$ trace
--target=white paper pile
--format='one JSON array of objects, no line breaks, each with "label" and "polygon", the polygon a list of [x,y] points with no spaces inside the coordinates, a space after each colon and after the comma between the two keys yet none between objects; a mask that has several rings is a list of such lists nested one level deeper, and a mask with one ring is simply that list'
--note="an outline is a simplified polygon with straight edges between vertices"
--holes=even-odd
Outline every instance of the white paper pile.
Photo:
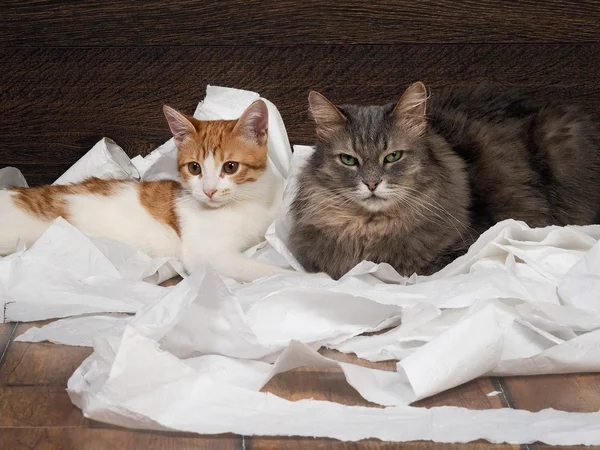
[{"label": "white paper pile", "polygon": [[[348,440],[376,437],[385,440],[405,441],[422,439],[443,442],[465,442],[482,438],[494,442],[528,443],[540,440],[551,444],[600,443],[600,413],[586,414],[545,410],[538,413],[508,409],[475,411],[462,408],[442,407],[427,409],[404,406],[411,389],[402,371],[387,372],[330,360],[319,355],[307,345],[292,340],[273,365],[257,359],[274,349],[259,341],[234,298],[230,296],[218,276],[209,269],[199,269],[156,304],[145,308],[130,322],[121,338],[96,337],[93,355],[87,359],[69,380],[68,390],[72,400],[89,418],[137,428],[170,429],[211,434],[233,432],[245,435],[274,435],[325,436]],[[348,382],[367,400],[383,405],[400,405],[382,409],[344,406],[336,403],[310,400],[291,402],[258,390],[275,374],[304,365],[323,367],[341,367]]]},{"label": "white paper pile", "polygon": [[[285,214],[271,225],[264,242],[246,253],[253,258],[298,270],[298,274],[280,275],[243,285],[219,277],[209,265],[186,277],[176,260],[154,260],[116,241],[89,238],[59,218],[34,246],[0,260],[0,293],[6,320],[64,319],[26,332],[17,340],[58,342],[73,345],[93,345],[94,352],[69,379],[69,395],[87,417],[134,428],[168,429],[206,433],[233,432],[248,435],[284,435],[325,436],[353,440],[371,437],[399,441],[429,439],[441,442],[465,442],[477,439],[510,443],[600,444],[600,413],[584,414],[547,410],[536,413],[508,409],[476,411],[459,408],[413,408],[407,405],[483,375],[562,373],[600,370],[600,226],[531,229],[521,222],[505,221],[485,232],[464,256],[433,276],[402,278],[390,266],[363,262],[337,282],[323,275],[305,274],[286,247],[289,219]],[[304,365],[341,368],[348,382],[367,400],[387,408],[363,408],[310,400],[292,402],[259,391],[273,375]],[[112,142],[104,139],[79,162],[81,169],[70,170],[70,181],[90,173],[146,179],[177,178],[171,140],[145,158],[123,159],[124,153]],[[313,149],[297,145],[293,157],[278,110],[269,102],[269,161],[287,181],[284,201],[288,206],[295,192],[295,177]],[[205,119],[236,118],[259,95],[245,91],[208,87],[206,100],[199,105],[194,116]],[[323,345],[373,361],[399,359],[396,372],[387,372],[329,360],[314,351]],[[156,284],[178,272],[186,278],[175,287],[163,287]],[[380,334],[361,337],[362,333],[388,329]]]}]

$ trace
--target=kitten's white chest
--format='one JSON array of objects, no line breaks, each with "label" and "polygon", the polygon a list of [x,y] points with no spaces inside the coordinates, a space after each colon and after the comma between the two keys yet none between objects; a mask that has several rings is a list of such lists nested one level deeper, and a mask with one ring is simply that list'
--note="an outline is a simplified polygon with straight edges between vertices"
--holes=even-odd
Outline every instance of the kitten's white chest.
[{"label": "kitten's white chest", "polygon": [[182,261],[188,270],[192,270],[201,262],[210,262],[228,254],[241,252],[264,240],[265,231],[275,218],[279,210],[279,204],[269,205],[253,203],[227,205],[213,210],[195,208],[184,206],[178,209],[181,225],[182,251]]}]

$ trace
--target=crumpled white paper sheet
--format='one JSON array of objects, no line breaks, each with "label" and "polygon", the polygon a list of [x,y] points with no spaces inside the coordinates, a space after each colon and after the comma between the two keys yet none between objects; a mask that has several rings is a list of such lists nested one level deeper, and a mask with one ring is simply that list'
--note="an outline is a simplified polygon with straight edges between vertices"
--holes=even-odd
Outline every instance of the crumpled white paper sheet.
[{"label": "crumpled white paper sheet", "polygon": [[102,312],[135,312],[144,305],[157,301],[169,289],[154,284],[171,277],[179,263],[168,258],[154,259],[126,245],[102,238],[90,238],[59,217],[30,249],[0,259],[0,306],[4,306],[4,321],[28,321]]},{"label": "crumpled white paper sheet", "polygon": [[[600,370],[600,291],[595,287],[600,285],[600,226],[530,229],[523,223],[505,220],[484,233],[465,255],[432,276],[401,277],[388,265],[363,262],[337,282],[323,275],[305,274],[286,246],[290,218],[285,215],[272,224],[263,243],[246,252],[250,257],[300,271],[293,275],[280,275],[243,285],[221,279],[209,268],[169,288],[154,285],[177,271],[177,261],[154,260],[114,241],[88,238],[60,218],[34,246],[0,260],[0,292],[7,320],[31,320],[82,315],[30,330],[19,339],[94,346],[94,354],[76,371],[69,383],[70,396],[88,417],[132,427],[185,430],[203,433],[284,434],[328,436],[351,440],[372,437],[393,440],[431,439],[443,442],[461,442],[481,438],[497,442],[600,443],[596,414],[566,413],[548,410],[537,413],[510,410],[470,411],[457,408],[415,409],[405,405],[483,375],[559,373]],[[385,409],[357,408],[315,401],[290,402],[257,391],[276,373],[304,364],[342,369],[347,380],[366,400],[389,407]],[[286,180],[284,203],[288,207],[295,192],[296,175],[313,150],[299,145],[289,161],[289,143],[276,108],[268,102],[270,117],[270,162]],[[259,94],[223,88],[210,87],[194,115],[199,118],[236,118]],[[173,147],[170,141],[146,157],[131,160],[143,180],[173,176]],[[385,372],[332,361],[313,351],[323,345],[371,360],[400,359],[396,372]],[[135,317],[98,315],[104,312],[136,313]],[[380,335],[359,336],[362,332],[382,330],[393,327]],[[106,153],[98,144],[93,152]],[[174,400],[165,406],[164,395]]]},{"label": "crumpled white paper sheet", "polygon": [[115,143],[112,139],[107,138],[103,138],[87,153],[81,158],[62,175],[56,180],[54,184],[69,184],[78,182],[90,177],[95,177],[109,179],[140,179],[140,174],[135,166],[122,148]]},{"label": "crumpled white paper sheet", "polygon": [[3,189],[11,187],[29,187],[24,177],[20,171],[16,168],[12,167],[6,167],[1,169],[0,170],[0,189]]},{"label": "crumpled white paper sheet", "polygon": [[[215,299],[226,294],[225,286],[213,271],[201,268],[174,288],[167,297],[139,312],[126,328],[122,337],[99,337],[95,339],[94,352],[75,372],[68,383],[68,392],[73,402],[90,418],[129,427],[188,431],[208,434],[232,432],[247,435],[276,435],[325,436],[346,440],[356,440],[373,437],[385,440],[403,441],[424,439],[442,442],[465,442],[482,438],[494,442],[528,443],[539,441],[557,445],[600,443],[600,413],[585,414],[546,410],[537,413],[508,409],[476,411],[456,407],[418,408],[399,406],[384,408],[351,407],[329,402],[306,400],[291,402],[258,390],[275,374],[304,365],[323,367],[341,367],[348,382],[367,400],[384,405],[401,405],[409,389],[401,372],[387,372],[334,361],[319,355],[304,344],[293,340],[272,365],[259,360],[232,357],[239,351],[257,356],[265,353],[264,348],[244,325],[225,326],[221,315],[240,316],[226,313],[231,307]],[[192,329],[195,321],[203,318],[202,322]],[[171,302],[177,302],[177,308],[170,307]],[[208,321],[208,314],[218,320]],[[198,342],[203,346],[198,353]]]},{"label": "crumpled white paper sheet", "polygon": [[121,334],[124,330],[131,317],[125,314],[107,314],[105,315],[97,315],[73,317],[66,319],[57,320],[45,326],[43,333],[39,333],[40,327],[32,327],[13,340],[19,342],[40,342],[47,341],[67,345],[93,347],[93,338],[105,335],[110,336]]}]

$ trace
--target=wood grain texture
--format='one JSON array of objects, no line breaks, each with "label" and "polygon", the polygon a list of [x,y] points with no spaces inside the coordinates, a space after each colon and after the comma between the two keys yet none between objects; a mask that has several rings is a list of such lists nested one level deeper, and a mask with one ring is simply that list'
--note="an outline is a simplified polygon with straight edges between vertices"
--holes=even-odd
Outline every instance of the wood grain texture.
[{"label": "wood grain texture", "polygon": [[370,46],[332,47],[307,46],[278,48],[226,47],[219,48],[181,47],[59,49],[55,48],[21,49],[0,48],[3,70],[0,76],[0,166],[13,165],[21,169],[32,186],[51,182],[104,136],[114,139],[129,155],[146,154],[171,136],[161,111],[162,104],[166,103],[190,113],[204,96],[207,84],[238,87],[257,91],[280,108],[292,144],[309,144],[313,142],[313,125],[307,114],[307,94],[312,89],[319,90],[336,102],[379,103],[395,101],[408,84],[420,78],[430,86],[488,84],[499,88],[522,88],[543,99],[558,98],[579,104],[587,111],[600,118],[600,92],[596,75],[600,69],[600,44],[506,46],[502,45]]},{"label": "wood grain texture", "polygon": [[198,46],[225,45],[265,45],[274,46],[320,44],[360,44],[500,42],[511,43],[536,42],[576,42],[597,40],[600,18],[598,3],[592,0],[559,0],[506,2],[501,0],[473,0],[454,2],[440,0],[408,1],[379,0],[316,1],[281,0],[276,2],[253,0],[232,3],[228,6],[219,0],[181,0],[175,3],[151,0],[142,3],[107,0],[100,2],[89,0],[79,1],[39,0],[35,1],[3,0],[0,21],[4,45],[35,46],[101,46],[194,45]]},{"label": "wood grain texture", "polygon": [[[538,411],[548,408],[572,412],[595,412],[600,410],[600,374],[586,374],[544,375],[537,376],[507,377],[501,378],[502,390],[512,408]],[[528,450],[550,450],[556,447],[541,443],[534,443],[526,446]],[[592,449],[600,448],[599,446],[569,446],[564,448],[575,450]]]},{"label": "wood grain texture", "polygon": [[212,436],[200,437],[188,434],[118,429],[73,428],[67,427],[38,428],[26,427],[28,428],[0,428],[0,448],[8,450],[99,450],[132,449],[155,450],[235,450],[243,448],[240,440],[230,436]]},{"label": "wood grain texture", "polygon": [[567,374],[565,375],[543,375],[532,377],[508,377],[504,379],[505,392],[512,407],[536,411],[547,408],[576,412],[594,412],[600,410],[600,376],[596,374]]},{"label": "wood grain texture", "polygon": [[[521,446],[521,450],[555,450],[559,447],[545,444],[541,443],[535,443],[533,444],[529,444],[525,446]],[[561,446],[560,449],[577,450],[596,450],[600,449],[600,446],[587,446],[584,445],[580,446]]]},{"label": "wood grain texture", "polygon": [[310,448],[312,450],[377,450],[381,449],[388,450],[392,449],[403,450],[430,450],[434,449],[453,450],[520,450],[520,445],[500,444],[492,444],[485,442],[476,442],[465,444],[437,444],[429,442],[406,442],[400,443],[384,442],[377,440],[365,440],[357,442],[342,442],[331,439],[287,438],[252,438],[246,440],[245,450],[293,450]]},{"label": "wood grain texture", "polygon": [[[12,427],[81,427],[88,426],[91,421],[83,417],[80,410],[72,404],[65,389],[65,385],[55,386],[0,386],[0,429]],[[1,445],[0,448],[6,448]]]},{"label": "wood grain texture", "polygon": [[[9,346],[0,369],[0,386],[45,386],[66,387],[66,382],[75,370],[91,353],[92,349],[85,347],[74,347],[45,343],[35,344],[12,341]],[[14,337],[18,336],[32,326],[40,326],[44,323],[33,323],[19,324],[15,330]]]},{"label": "wood grain texture", "polygon": [[0,323],[0,367],[4,360],[9,344],[13,337],[17,324],[13,323]]}]

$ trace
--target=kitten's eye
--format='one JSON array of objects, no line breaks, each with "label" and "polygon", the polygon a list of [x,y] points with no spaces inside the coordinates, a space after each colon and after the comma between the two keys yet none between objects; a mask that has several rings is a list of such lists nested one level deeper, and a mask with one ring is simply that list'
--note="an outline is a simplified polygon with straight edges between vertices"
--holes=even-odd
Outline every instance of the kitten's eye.
[{"label": "kitten's eye", "polygon": [[384,161],[387,163],[392,163],[398,161],[402,156],[403,152],[401,151],[395,151],[385,156]]},{"label": "kitten's eye", "polygon": [[227,174],[231,174],[236,173],[239,167],[239,163],[237,162],[229,161],[224,164],[222,170]]},{"label": "kitten's eye", "polygon": [[190,162],[188,165],[188,169],[191,174],[194,175],[199,175],[201,172],[201,167],[199,163],[195,162]]},{"label": "kitten's eye", "polygon": [[350,155],[346,154],[340,154],[340,159],[342,163],[348,166],[354,166],[358,165],[358,159]]}]

